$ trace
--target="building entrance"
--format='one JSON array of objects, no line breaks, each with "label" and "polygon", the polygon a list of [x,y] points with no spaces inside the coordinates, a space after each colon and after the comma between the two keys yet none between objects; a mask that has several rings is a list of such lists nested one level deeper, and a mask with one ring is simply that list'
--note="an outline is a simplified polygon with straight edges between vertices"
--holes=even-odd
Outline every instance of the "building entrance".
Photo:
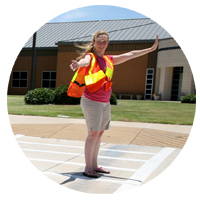
[{"label": "building entrance", "polygon": [[173,72],[172,88],[171,93],[171,100],[173,101],[177,101],[181,100],[181,90],[182,86],[183,72],[183,67],[174,67]]}]

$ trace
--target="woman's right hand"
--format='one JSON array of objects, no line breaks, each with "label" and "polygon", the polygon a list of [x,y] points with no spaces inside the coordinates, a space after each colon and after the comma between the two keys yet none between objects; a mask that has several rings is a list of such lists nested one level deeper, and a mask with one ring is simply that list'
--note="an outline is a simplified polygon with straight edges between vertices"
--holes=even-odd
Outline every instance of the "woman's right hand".
[{"label": "woman's right hand", "polygon": [[77,62],[76,60],[72,60],[72,65],[71,63],[70,68],[74,71],[78,69],[80,67],[84,67],[82,66],[87,67],[88,67],[90,63],[91,59],[91,56],[90,55],[86,55],[85,57]]},{"label": "woman's right hand", "polygon": [[73,71],[77,70],[79,66],[77,61],[76,60],[72,60],[72,65],[71,63],[70,67]]}]

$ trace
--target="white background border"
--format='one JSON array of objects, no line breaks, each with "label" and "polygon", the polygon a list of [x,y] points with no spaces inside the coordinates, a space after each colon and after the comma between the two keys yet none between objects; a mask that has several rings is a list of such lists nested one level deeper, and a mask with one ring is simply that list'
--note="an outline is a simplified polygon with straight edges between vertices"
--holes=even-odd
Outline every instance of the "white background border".
[{"label": "white background border", "polygon": [[158,23],[171,34],[181,47],[187,58],[192,69],[196,85],[197,93],[197,109],[193,129],[185,146],[175,161],[171,164],[169,168],[156,178],[138,189],[124,193],[115,195],[116,199],[126,198],[137,199],[163,199],[194,199],[199,199],[200,195],[199,192],[200,168],[199,156],[200,148],[200,134],[198,130],[199,126],[198,92],[199,84],[198,70],[199,66],[199,48],[200,44],[199,39],[200,34],[199,23],[199,1],[191,1],[169,0],[164,2],[159,0],[145,0],[139,1],[131,0],[116,1],[112,0],[108,1],[102,0],[100,4],[90,0],[86,1],[77,0],[73,1],[59,0],[55,1],[39,0],[30,1],[20,0],[17,1],[11,0],[2,2],[0,7],[1,23],[1,30],[0,34],[1,42],[0,54],[1,72],[1,105],[1,128],[0,151],[1,158],[0,171],[0,198],[5,200],[10,199],[30,200],[34,199],[64,199],[75,198],[113,198],[109,195],[94,195],[84,194],[67,189],[50,180],[36,169],[26,158],[20,149],[13,135],[9,122],[7,111],[7,87],[11,71],[15,61],[21,49],[34,32],[51,19],[63,13],[76,8],[93,5],[110,5],[123,7],[133,10],[149,17]]}]

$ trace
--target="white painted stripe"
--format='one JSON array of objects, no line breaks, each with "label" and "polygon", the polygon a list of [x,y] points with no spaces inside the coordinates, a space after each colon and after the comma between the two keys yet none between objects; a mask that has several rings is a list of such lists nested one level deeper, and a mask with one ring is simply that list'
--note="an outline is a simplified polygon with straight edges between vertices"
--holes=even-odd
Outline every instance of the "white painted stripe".
[{"label": "white painted stripe", "polygon": [[[123,184],[134,185],[136,184],[134,180],[130,182],[122,181],[118,180],[114,180],[110,178],[108,179],[109,178],[100,177],[102,178],[94,179],[93,180],[93,181],[102,182],[106,182],[119,184]],[[64,174],[60,173],[48,172],[43,172],[43,174],[47,175],[51,175],[63,177],[67,177],[65,176],[69,177],[70,180],[70,177],[76,178],[87,179],[91,179],[89,178],[84,176],[80,176],[71,174],[66,174],[68,173]]]},{"label": "white painted stripe", "polygon": [[112,149],[106,149],[100,148],[101,151],[109,151],[118,152],[127,153],[140,154],[151,155],[155,155],[156,153],[145,152],[133,151],[118,150]]},{"label": "white painted stripe", "polygon": [[62,161],[50,160],[46,159],[32,158],[27,158],[31,161],[35,161],[44,162],[59,163],[62,164],[60,163],[64,164],[64,162]]},{"label": "white painted stripe", "polygon": [[121,160],[128,161],[141,162],[147,162],[147,160],[139,159],[132,159],[124,158],[112,157],[102,156],[98,156],[98,158],[110,159]]},{"label": "white painted stripe", "polygon": [[15,138],[20,138],[25,136],[21,134],[17,134],[16,133]]},{"label": "white painted stripe", "polygon": [[[43,159],[33,158],[27,158],[31,161],[35,161],[44,162],[49,162],[63,164],[68,164],[81,166],[85,166],[85,164],[83,163],[79,163],[71,162],[65,161],[67,162],[52,160]],[[135,169],[123,168],[108,166],[101,166],[108,169],[112,169],[126,171],[130,171],[134,172],[137,170]]]},{"label": "white painted stripe", "polygon": [[[82,154],[78,153],[80,154],[76,153],[61,152],[53,151],[40,150],[32,149],[26,149],[22,148],[23,151],[28,151],[37,152],[46,153],[61,154],[67,155],[84,156],[84,154],[80,153]],[[145,162],[148,160],[138,159],[132,159],[124,158],[112,157],[102,156],[98,156],[98,158],[110,159],[119,160],[129,161],[140,162]]]},{"label": "white painted stripe", "polygon": [[[74,146],[64,145],[52,144],[42,143],[30,142],[22,141],[18,141],[18,143],[29,144],[41,145],[50,146],[62,147],[71,148],[79,148],[83,149],[85,147],[79,146]],[[119,150],[107,149],[101,148],[98,150],[103,151],[109,151],[118,152],[127,153],[140,154],[155,155],[156,153],[143,152],[135,151],[129,151]]]},{"label": "white painted stripe", "polygon": [[80,155],[82,154],[74,153],[63,152],[53,151],[40,150],[34,149],[25,149],[23,148],[20,150],[25,151],[29,151],[36,152],[47,153],[60,154],[69,155],[73,155],[78,156],[76,155]]},{"label": "white painted stripe", "polygon": [[[136,171],[130,178],[131,179],[138,180],[138,182],[137,186],[140,186],[153,171],[175,150],[174,148],[165,148],[163,149],[153,157],[149,160]],[[121,192],[126,190],[133,189],[130,185],[124,184],[116,190],[115,193]],[[128,182],[130,181],[128,180],[127,180]]]},{"label": "white painted stripe", "polygon": [[32,142],[18,141],[18,143],[30,144],[41,145],[49,146],[64,147],[75,148],[79,148],[83,149],[85,147],[80,146],[76,146],[62,145],[54,144],[40,143]]}]

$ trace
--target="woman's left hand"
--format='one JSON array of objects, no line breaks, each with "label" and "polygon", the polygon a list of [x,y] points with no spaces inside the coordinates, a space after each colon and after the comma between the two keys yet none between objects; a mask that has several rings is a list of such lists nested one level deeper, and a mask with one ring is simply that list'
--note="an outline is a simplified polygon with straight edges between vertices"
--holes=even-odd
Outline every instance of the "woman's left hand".
[{"label": "woman's left hand", "polygon": [[158,46],[158,36],[157,34],[155,42],[153,46],[149,48],[139,50],[135,50],[122,54],[117,55],[113,55],[113,61],[114,65],[118,65],[119,64],[124,63],[124,62],[137,57],[142,56],[146,54],[156,50]]},{"label": "woman's left hand", "polygon": [[151,47],[152,51],[156,50],[158,46],[158,36],[157,34],[156,39],[154,45]]}]

